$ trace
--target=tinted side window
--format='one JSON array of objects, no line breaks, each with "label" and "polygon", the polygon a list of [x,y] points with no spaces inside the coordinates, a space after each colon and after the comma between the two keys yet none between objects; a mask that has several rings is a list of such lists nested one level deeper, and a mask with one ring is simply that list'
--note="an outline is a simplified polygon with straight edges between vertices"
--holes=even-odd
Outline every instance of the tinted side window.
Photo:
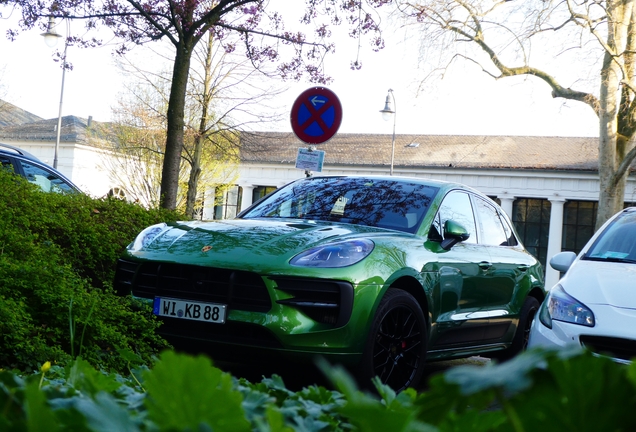
[{"label": "tinted side window", "polygon": [[479,219],[480,228],[482,236],[480,238],[480,243],[487,245],[505,246],[508,245],[508,238],[497,210],[483,199],[478,198],[475,199],[476,207]]},{"label": "tinted side window", "polygon": [[471,236],[463,243],[477,243],[476,229],[473,211],[470,199],[467,193],[461,192],[450,192],[444,199],[439,209],[438,214],[435,220],[434,227],[439,233],[443,233],[443,229],[444,225],[447,220],[452,220],[462,225],[468,232]]},{"label": "tinted side window", "polygon": [[45,192],[72,192],[74,189],[58,176],[54,173],[24,161],[20,161],[23,170],[26,178],[29,182],[37,185]]},{"label": "tinted side window", "polygon": [[9,171],[14,171],[13,165],[10,159],[6,157],[2,156],[0,156],[0,164],[1,164],[3,169],[5,169]]},{"label": "tinted side window", "polygon": [[519,244],[519,243],[507,219],[503,216],[501,212],[499,212],[499,216],[504,228],[505,234],[506,232],[507,242],[507,246],[515,246]]}]

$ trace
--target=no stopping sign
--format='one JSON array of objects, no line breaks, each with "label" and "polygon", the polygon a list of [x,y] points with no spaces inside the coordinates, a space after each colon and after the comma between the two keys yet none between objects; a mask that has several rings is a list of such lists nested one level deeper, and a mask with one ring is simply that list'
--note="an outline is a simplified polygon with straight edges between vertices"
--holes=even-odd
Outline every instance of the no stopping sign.
[{"label": "no stopping sign", "polygon": [[335,135],[342,121],[342,107],[338,98],[331,90],[323,87],[315,87],[306,90],[298,96],[291,109],[291,121],[292,129],[296,136],[302,141],[309,144],[318,144],[326,142]]}]

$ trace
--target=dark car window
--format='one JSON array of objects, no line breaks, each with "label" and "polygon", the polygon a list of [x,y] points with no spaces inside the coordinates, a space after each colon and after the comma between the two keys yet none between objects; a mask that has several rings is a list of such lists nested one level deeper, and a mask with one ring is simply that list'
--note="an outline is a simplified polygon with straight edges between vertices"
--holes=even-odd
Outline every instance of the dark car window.
[{"label": "dark car window", "polygon": [[503,214],[501,210],[499,210],[499,217],[503,225],[505,233],[506,233],[507,241],[507,246],[517,246],[519,243],[515,234],[510,224],[507,219]]},{"label": "dark car window", "polygon": [[475,201],[481,233],[480,243],[485,245],[508,246],[508,238],[498,212],[495,208],[484,200],[476,197]]},{"label": "dark car window", "polygon": [[477,243],[476,228],[473,211],[469,195],[465,192],[453,191],[446,196],[441,204],[434,222],[433,227],[439,233],[443,233],[443,229],[444,225],[447,220],[452,220],[460,224],[466,229],[470,236],[464,243]]},{"label": "dark car window", "polygon": [[10,159],[2,156],[0,156],[0,162],[2,166],[2,168],[10,171],[14,171],[13,165]]},{"label": "dark car window", "polygon": [[636,212],[629,212],[623,214],[615,219],[600,235],[585,256],[584,259],[619,261],[633,262],[636,261]]},{"label": "dark car window", "polygon": [[61,178],[52,172],[30,163],[24,161],[20,161],[25,176],[28,181],[39,186],[44,192],[55,192],[62,193],[73,192],[74,188]]},{"label": "dark car window", "polygon": [[241,217],[246,218],[294,218],[344,222],[393,229],[411,233],[415,232],[438,190],[437,187],[405,181],[382,180],[362,178],[318,177],[295,182],[274,192]]}]

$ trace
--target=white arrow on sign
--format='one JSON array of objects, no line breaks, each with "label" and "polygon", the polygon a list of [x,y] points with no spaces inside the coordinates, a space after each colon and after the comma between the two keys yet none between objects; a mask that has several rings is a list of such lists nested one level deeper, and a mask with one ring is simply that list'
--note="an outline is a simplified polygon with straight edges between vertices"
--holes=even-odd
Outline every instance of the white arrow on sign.
[{"label": "white arrow on sign", "polygon": [[322,104],[326,103],[326,100],[321,99],[320,100],[318,96],[314,96],[311,100],[311,102],[314,107],[318,104]]}]

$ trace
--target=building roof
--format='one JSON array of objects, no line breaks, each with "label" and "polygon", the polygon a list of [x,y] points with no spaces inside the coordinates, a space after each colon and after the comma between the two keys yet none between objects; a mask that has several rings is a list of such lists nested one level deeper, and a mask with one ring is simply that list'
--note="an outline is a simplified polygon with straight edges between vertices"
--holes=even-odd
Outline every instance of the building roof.
[{"label": "building roof", "polygon": [[[594,172],[598,170],[598,138],[590,137],[489,136],[439,135],[405,135],[395,135],[394,167],[489,169],[577,170]],[[384,134],[362,134],[340,133],[324,144],[315,145],[316,150],[325,150],[324,165],[340,166],[389,167],[391,159],[392,135]],[[245,163],[295,164],[298,149],[310,147],[290,132],[251,132],[241,134],[240,159]],[[43,119],[6,102],[0,100],[0,140],[56,142],[57,119]],[[116,141],[112,136],[112,124],[98,122],[73,116],[63,116],[60,141],[84,144],[96,143],[95,139]]]},{"label": "building roof", "polygon": [[38,121],[43,119],[37,116],[18,107],[6,101],[0,100],[0,127],[6,126],[33,122]]},{"label": "building roof", "polygon": [[[489,136],[434,135],[395,135],[394,167],[406,167],[431,168],[448,167],[461,168],[571,170],[598,171],[598,138],[592,137]],[[324,165],[389,167],[391,158],[392,135],[370,134],[338,134],[325,144],[314,145],[316,149],[325,151]],[[241,162],[256,163],[295,163],[298,149],[309,147],[292,133],[261,133],[242,134],[241,147]]]},{"label": "building roof", "polygon": [[[63,116],[61,120],[61,128],[60,141],[87,145],[95,143],[95,140],[108,140],[113,134],[111,123],[106,123],[93,121],[92,118],[86,119],[70,115],[68,116]],[[16,141],[32,141],[55,142],[57,138],[57,127],[58,119],[42,119],[38,117],[38,120],[25,123],[15,123],[4,126],[0,125],[0,139]]]}]

